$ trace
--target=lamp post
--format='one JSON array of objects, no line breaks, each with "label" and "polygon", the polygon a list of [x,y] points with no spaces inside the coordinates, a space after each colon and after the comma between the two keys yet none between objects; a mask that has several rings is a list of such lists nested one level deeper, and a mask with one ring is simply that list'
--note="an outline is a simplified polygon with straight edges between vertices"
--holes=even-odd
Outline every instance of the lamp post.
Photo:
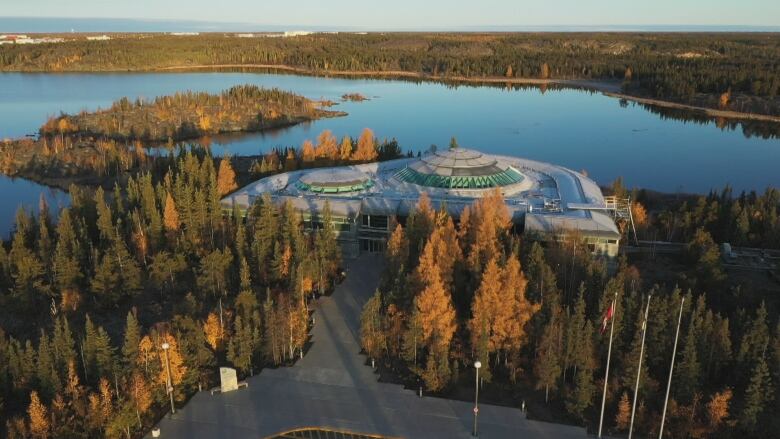
[{"label": "lamp post", "polygon": [[169,361],[168,350],[170,347],[169,343],[165,342],[161,345],[165,355],[165,359],[167,379],[167,391],[170,397],[171,409],[171,413],[175,415],[175,410],[173,394],[173,386],[171,374]]},{"label": "lamp post", "polygon": [[473,429],[472,436],[478,437],[478,413],[479,409],[478,406],[479,384],[479,370],[481,367],[481,362],[477,360],[474,365],[476,371],[475,392],[475,405],[473,410],[474,414],[474,425]]}]

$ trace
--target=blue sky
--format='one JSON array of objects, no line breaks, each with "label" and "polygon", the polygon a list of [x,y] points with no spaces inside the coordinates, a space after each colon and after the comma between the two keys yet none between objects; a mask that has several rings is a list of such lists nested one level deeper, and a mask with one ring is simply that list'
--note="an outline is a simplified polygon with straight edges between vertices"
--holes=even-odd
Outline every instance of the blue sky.
[{"label": "blue sky", "polygon": [[722,26],[727,25],[780,26],[780,0],[646,0],[637,2],[625,0],[560,0],[554,1],[488,0],[277,0],[1,0],[0,17],[107,17],[136,19],[195,20],[280,25],[323,26],[381,28],[412,28],[512,26],[686,25]]}]

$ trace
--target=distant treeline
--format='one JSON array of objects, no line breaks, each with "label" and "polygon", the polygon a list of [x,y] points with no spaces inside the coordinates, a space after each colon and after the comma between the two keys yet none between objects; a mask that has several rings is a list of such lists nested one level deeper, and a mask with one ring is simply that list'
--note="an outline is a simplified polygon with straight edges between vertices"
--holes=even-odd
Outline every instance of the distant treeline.
[{"label": "distant treeline", "polygon": [[195,138],[217,133],[257,131],[268,128],[288,125],[321,117],[344,114],[319,110],[314,102],[298,95],[277,89],[267,89],[252,85],[239,85],[217,94],[189,91],[156,98],[150,101],[138,99],[132,101],[126,97],[114,102],[110,108],[93,112],[82,112],[77,115],[63,115],[50,119],[41,127],[40,132],[44,137],[68,134],[84,135],[122,140],[173,141]]},{"label": "distant treeline", "polygon": [[624,90],[631,94],[730,110],[780,115],[780,78],[777,73],[780,66],[780,35],[752,33],[728,34],[683,33],[645,34],[609,33],[508,33],[504,34],[376,33],[363,35],[343,34],[316,34],[291,38],[237,38],[232,34],[209,34],[189,37],[161,35],[116,38],[109,41],[79,41],[33,46],[10,45],[0,48],[0,71],[79,71],[150,70],[176,66],[231,65],[287,65],[320,74],[337,71],[349,71],[359,73],[402,72],[447,79],[458,77],[477,78],[484,77],[582,79],[624,81]]}]

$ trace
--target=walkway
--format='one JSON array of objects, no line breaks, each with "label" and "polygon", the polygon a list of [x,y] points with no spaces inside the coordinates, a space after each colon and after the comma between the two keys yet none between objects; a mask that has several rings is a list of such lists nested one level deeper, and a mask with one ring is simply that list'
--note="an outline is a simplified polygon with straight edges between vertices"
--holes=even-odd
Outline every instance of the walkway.
[{"label": "walkway", "polygon": [[[292,367],[265,370],[248,380],[249,387],[225,394],[213,396],[204,391],[195,395],[185,407],[160,421],[161,438],[194,439],[260,439],[297,428],[320,427],[331,430],[407,438],[469,438],[473,424],[472,403],[429,397],[419,398],[414,392],[397,385],[378,382],[376,376],[359,353],[359,317],[362,306],[375,290],[383,264],[377,255],[365,255],[347,264],[347,278],[330,297],[320,298],[315,305],[315,321],[311,349]],[[586,432],[581,428],[527,420],[519,409],[481,405],[479,418],[480,436],[487,438],[584,438]]]}]

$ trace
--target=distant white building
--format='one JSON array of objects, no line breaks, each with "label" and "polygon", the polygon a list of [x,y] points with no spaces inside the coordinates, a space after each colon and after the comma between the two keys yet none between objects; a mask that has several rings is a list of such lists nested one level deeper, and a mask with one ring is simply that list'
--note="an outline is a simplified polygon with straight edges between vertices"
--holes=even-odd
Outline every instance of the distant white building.
[{"label": "distant white building", "polygon": [[111,40],[111,37],[107,35],[103,34],[105,35],[93,36],[87,36],[86,39],[90,41],[104,41]]},{"label": "distant white building", "polygon": [[43,38],[30,38],[26,37],[24,38],[17,38],[13,40],[16,44],[33,44],[56,43],[60,43],[66,40],[63,38],[41,37]]},{"label": "distant white building", "polygon": [[236,35],[239,38],[254,38],[255,36],[255,34],[251,33],[240,33]]},{"label": "distant white building", "polygon": [[199,34],[199,32],[171,32],[170,35],[177,36],[198,36]]},{"label": "distant white building", "polygon": [[285,36],[283,37],[291,37],[304,36],[312,34],[314,32],[308,31],[285,31],[283,35]]}]

